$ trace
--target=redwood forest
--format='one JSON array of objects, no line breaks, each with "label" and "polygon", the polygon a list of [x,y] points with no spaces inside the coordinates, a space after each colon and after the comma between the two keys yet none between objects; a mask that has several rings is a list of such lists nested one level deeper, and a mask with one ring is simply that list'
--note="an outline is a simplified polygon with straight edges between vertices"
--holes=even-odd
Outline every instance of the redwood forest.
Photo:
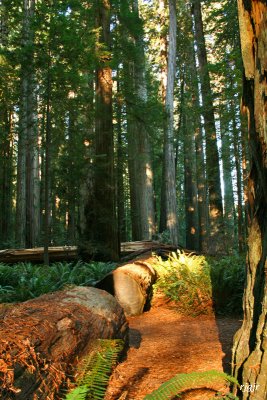
[{"label": "redwood forest", "polygon": [[262,0],[0,0],[0,398],[4,400],[83,400],[209,400],[267,400],[267,128],[267,1]]}]

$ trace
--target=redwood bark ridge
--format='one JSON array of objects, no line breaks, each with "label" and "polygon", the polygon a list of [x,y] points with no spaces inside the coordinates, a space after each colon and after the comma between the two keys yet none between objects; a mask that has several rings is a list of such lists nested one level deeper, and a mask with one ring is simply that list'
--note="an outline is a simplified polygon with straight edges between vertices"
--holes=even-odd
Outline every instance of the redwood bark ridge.
[{"label": "redwood bark ridge", "polygon": [[238,0],[238,5],[242,51],[245,73],[243,87],[242,109],[247,112],[249,129],[249,142],[252,160],[247,192],[248,202],[248,218],[249,226],[247,264],[247,284],[244,296],[244,319],[242,327],[235,336],[233,351],[233,373],[243,384],[258,385],[257,390],[250,392],[244,391],[242,396],[244,400],[248,399],[261,400],[267,397],[267,341],[266,337],[267,325],[267,283],[266,279],[267,259],[267,166],[266,147],[267,143],[266,124],[266,114],[267,99],[266,95],[267,85],[266,81],[267,63],[266,47],[267,43],[267,7],[266,2]]}]

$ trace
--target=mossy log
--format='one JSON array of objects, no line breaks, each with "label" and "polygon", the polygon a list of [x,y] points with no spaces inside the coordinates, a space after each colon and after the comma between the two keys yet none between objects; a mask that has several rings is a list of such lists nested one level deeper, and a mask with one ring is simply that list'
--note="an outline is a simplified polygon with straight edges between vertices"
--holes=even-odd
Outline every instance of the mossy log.
[{"label": "mossy log", "polygon": [[105,290],[115,296],[115,297],[123,308],[127,316],[139,315],[143,312],[146,306],[148,306],[152,291],[152,285],[156,279],[156,273],[152,265],[157,261],[154,257],[149,257],[144,260],[140,259],[131,263],[128,263],[107,274],[104,278],[97,283],[96,287]]},{"label": "mossy log", "polygon": [[90,353],[96,339],[101,338],[120,338],[127,341],[128,327],[123,310],[113,296],[99,289],[83,287],[76,287],[45,295],[35,299],[18,304],[11,304],[0,307],[0,399],[7,399],[27,400],[36,399],[62,399],[62,389],[68,387],[69,376],[74,373],[75,367],[84,356]]}]

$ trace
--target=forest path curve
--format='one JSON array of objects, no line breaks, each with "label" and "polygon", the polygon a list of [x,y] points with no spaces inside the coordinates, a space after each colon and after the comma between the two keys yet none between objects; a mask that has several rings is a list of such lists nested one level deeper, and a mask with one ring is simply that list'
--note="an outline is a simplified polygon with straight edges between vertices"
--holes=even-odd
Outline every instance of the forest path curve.
[{"label": "forest path curve", "polygon": [[[240,320],[232,318],[217,318],[213,315],[193,317],[182,316],[175,310],[165,304],[160,306],[153,306],[150,311],[146,312],[139,316],[129,318],[130,334],[130,347],[126,360],[117,366],[112,375],[106,395],[104,400],[143,400],[145,395],[156,389],[164,382],[179,373],[187,373],[195,371],[205,371],[213,369],[230,373],[230,367],[232,340],[234,334],[241,324]],[[188,398],[206,400],[209,396],[203,393],[198,397],[190,397]]]}]

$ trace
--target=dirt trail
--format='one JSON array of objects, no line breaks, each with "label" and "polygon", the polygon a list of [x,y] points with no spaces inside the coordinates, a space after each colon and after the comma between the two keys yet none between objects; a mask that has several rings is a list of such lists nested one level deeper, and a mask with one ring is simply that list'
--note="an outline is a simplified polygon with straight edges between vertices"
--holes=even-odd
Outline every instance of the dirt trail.
[{"label": "dirt trail", "polygon": [[[164,382],[178,373],[185,373],[195,371],[205,371],[213,369],[230,372],[231,347],[233,335],[240,325],[240,320],[227,318],[215,319],[214,315],[209,316],[189,317],[181,316],[174,310],[165,305],[154,307],[149,311],[137,317],[129,317],[130,335],[130,347],[127,358],[124,362],[118,365],[111,378],[105,400],[143,400],[145,395],[152,392]],[[200,393],[199,397],[193,397],[205,400],[210,396]]]}]

